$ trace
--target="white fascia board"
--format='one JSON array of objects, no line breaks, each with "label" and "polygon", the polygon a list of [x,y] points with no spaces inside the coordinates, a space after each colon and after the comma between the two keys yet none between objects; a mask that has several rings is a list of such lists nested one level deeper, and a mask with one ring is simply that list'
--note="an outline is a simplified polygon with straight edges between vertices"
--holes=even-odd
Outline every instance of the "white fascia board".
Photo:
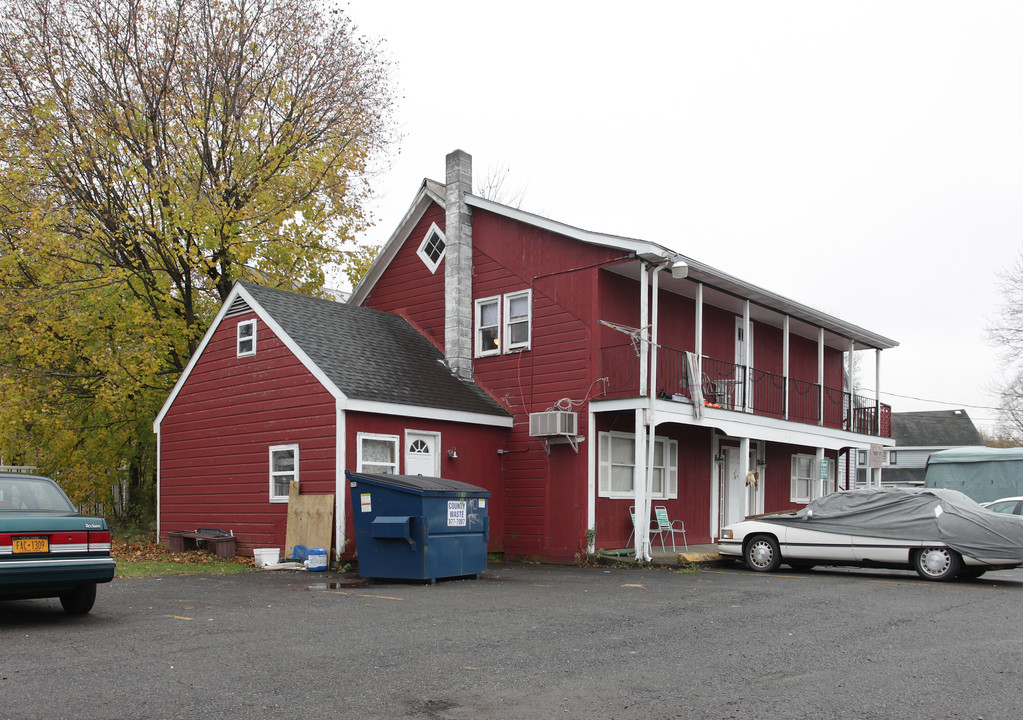
[{"label": "white fascia board", "polygon": [[154,421],[154,432],[158,433],[160,424],[206,348],[210,340],[222,322],[229,309],[237,297],[242,297],[259,319],[280,338],[285,345],[336,400],[341,403],[347,399],[343,392],[335,385],[273,318],[245,289],[241,284],[236,283],[188,363]]},{"label": "white fascia board", "polygon": [[416,406],[410,406],[376,401],[358,400],[349,400],[344,406],[345,411],[349,411],[409,417],[462,423],[486,425],[497,427],[510,428],[514,425],[512,416],[504,417],[500,416]]},{"label": "white fascia board", "polygon": [[354,289],[348,303],[355,305],[361,305],[382,275],[416,225],[430,205],[436,203],[443,207],[444,201],[433,192],[427,183],[424,183],[412,204],[407,211],[404,217],[382,248],[359,283]]},{"label": "white fascia board", "polygon": [[682,259],[690,266],[690,279],[708,284],[781,313],[788,314],[875,348],[890,349],[898,346],[898,342],[854,325],[795,301],[741,280],[657,243],[588,231],[473,195],[467,195],[465,199],[468,205],[571,238],[600,246],[617,248],[653,262]]},{"label": "white fascia board", "polygon": [[634,239],[588,231],[473,195],[466,195],[465,200],[468,205],[571,238],[592,244],[620,249],[650,260],[663,261],[671,259],[679,254],[655,243]]},{"label": "white fascia board", "polygon": [[[692,404],[657,399],[655,407],[658,424],[669,422],[699,427],[710,427],[720,430],[730,437],[745,438],[757,440],[838,450],[849,448],[869,449],[872,443],[895,448],[895,441],[890,438],[868,436],[837,429],[704,406],[702,418],[694,418]],[[647,398],[624,398],[626,399],[590,401],[593,412],[634,410],[638,407],[648,407]]]}]

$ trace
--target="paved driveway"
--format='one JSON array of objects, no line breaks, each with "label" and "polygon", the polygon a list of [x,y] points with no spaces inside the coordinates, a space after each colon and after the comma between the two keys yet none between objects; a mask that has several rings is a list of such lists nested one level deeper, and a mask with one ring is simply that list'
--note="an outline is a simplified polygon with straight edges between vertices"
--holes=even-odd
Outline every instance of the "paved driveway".
[{"label": "paved driveway", "polygon": [[328,587],[329,575],[254,571],[243,575],[119,580],[101,590],[95,611],[84,620],[64,617],[55,601],[0,602],[0,718],[179,718],[190,720],[225,718],[706,718],[1015,718],[1023,714],[1023,638],[1023,571],[994,573],[974,583],[926,584],[911,573],[843,570],[760,575],[736,567],[707,569],[694,573],[500,564],[478,581],[441,582],[433,586],[382,584],[353,590]]}]

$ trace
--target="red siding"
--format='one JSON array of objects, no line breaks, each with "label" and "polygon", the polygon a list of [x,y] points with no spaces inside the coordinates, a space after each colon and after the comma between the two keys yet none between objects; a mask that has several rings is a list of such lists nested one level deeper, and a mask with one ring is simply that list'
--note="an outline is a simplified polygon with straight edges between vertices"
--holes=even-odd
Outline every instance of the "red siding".
[{"label": "red siding", "polygon": [[225,320],[214,334],[162,422],[160,436],[160,519],[163,538],[171,530],[211,527],[233,530],[241,547],[284,547],[287,504],[269,503],[269,446],[299,444],[299,477],[303,493],[334,493],[335,442],[334,399],[262,322],[257,320],[257,355],[250,357],[236,358],[236,328],[238,321],[255,317],[251,314]]},{"label": "red siding", "polygon": [[[358,433],[397,435],[400,439],[399,446],[403,446],[406,431],[440,433],[440,442],[437,451],[440,458],[440,473],[442,477],[483,487],[491,492],[488,514],[490,519],[490,542],[488,547],[491,552],[503,552],[505,502],[500,470],[501,456],[497,451],[504,448],[508,431],[502,428],[396,416],[349,412],[346,416],[347,469],[358,471]],[[354,538],[354,520],[350,497],[346,495],[346,537]],[[399,472],[404,474],[404,450],[401,451]],[[457,449],[457,458],[448,457],[447,451],[452,448]]]},{"label": "red siding", "polygon": [[393,259],[364,302],[364,306],[399,314],[408,319],[427,337],[443,350],[445,323],[444,262],[432,274],[416,252],[434,222],[444,232],[444,209],[434,204],[429,207]]}]

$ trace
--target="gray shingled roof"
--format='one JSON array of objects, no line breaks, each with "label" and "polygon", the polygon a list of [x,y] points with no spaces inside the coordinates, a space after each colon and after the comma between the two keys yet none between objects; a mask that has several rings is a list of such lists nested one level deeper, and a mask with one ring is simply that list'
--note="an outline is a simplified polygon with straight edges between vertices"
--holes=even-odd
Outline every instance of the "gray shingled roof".
[{"label": "gray shingled roof", "polygon": [[945,410],[937,411],[892,413],[892,436],[897,442],[897,446],[910,447],[950,447],[984,445],[984,441],[965,410]]},{"label": "gray shingled roof", "polygon": [[242,286],[341,391],[350,399],[406,405],[506,417],[511,415],[476,384],[459,379],[450,370],[442,353],[405,320],[397,315],[241,281]]}]

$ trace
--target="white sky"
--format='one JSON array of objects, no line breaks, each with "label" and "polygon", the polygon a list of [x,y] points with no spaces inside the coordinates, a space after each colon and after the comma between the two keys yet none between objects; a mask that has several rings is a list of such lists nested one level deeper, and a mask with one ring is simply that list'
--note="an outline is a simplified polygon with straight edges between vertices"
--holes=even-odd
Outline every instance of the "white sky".
[{"label": "white sky", "polygon": [[[347,10],[365,35],[385,40],[399,94],[400,150],[375,180],[377,225],[364,239],[381,244],[396,226],[425,176],[444,181],[444,155],[458,147],[472,154],[477,179],[504,167],[511,190],[526,188],[522,208],[583,228],[655,241],[743,279],[901,342],[900,347],[881,353],[881,382],[882,398],[897,411],[966,408],[978,426],[992,423],[1001,364],[985,333],[1001,301],[998,274],[1013,266],[1023,241],[1023,2],[828,2],[619,2],[407,0],[349,0]],[[868,361],[863,385],[873,389],[873,360]]]}]

